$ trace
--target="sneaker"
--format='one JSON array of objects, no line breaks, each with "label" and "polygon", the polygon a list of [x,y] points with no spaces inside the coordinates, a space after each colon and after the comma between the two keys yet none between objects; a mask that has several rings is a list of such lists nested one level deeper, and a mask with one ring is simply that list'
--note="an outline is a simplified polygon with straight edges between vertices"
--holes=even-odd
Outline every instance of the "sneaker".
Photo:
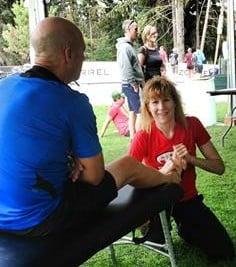
[{"label": "sneaker", "polygon": [[160,221],[159,216],[157,217],[159,218],[151,219],[150,222],[145,224],[140,227],[140,230],[143,236],[141,237],[137,237],[133,236],[133,242],[135,242],[137,244],[143,243],[146,241],[148,241],[159,244],[165,244],[165,239],[164,235]]}]

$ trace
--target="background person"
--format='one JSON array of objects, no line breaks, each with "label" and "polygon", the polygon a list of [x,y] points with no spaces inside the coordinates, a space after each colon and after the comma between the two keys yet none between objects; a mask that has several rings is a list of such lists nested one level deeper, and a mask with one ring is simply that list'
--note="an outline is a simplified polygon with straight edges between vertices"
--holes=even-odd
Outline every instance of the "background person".
[{"label": "background person", "polygon": [[168,62],[168,56],[166,50],[167,49],[163,46],[160,46],[159,51],[161,57],[164,65],[167,66]]},{"label": "background person", "polygon": [[[181,185],[184,191],[184,196],[182,200],[174,205],[171,213],[178,227],[178,234],[189,244],[200,248],[211,260],[228,259],[232,259],[235,254],[233,244],[224,227],[213,213],[203,202],[203,195],[199,194],[196,187],[196,167],[209,172],[221,175],[224,171],[224,164],[216,149],[210,140],[210,136],[199,120],[195,117],[184,116],[180,98],[173,83],[161,77],[155,77],[147,82],[143,90],[142,117],[142,130],[136,133],[130,147],[130,155],[139,161],[164,173],[169,173],[169,169],[171,162],[175,157],[182,158],[184,170],[182,174]],[[196,156],[196,146],[201,151],[202,157]],[[157,230],[161,228],[157,224]],[[150,240],[155,242],[155,238]]]},{"label": "background person", "polygon": [[123,22],[122,27],[125,36],[117,39],[117,45],[116,43],[117,53],[117,62],[119,66],[120,70],[122,86],[122,91],[127,98],[128,105],[129,111],[129,122],[130,138],[132,139],[134,135],[139,124],[140,108],[140,99],[139,90],[144,78],[142,70],[137,57],[136,52],[133,46],[134,41],[138,38],[138,26],[136,22],[128,19]]},{"label": "background person", "polygon": [[161,68],[164,64],[157,46],[157,39],[158,35],[156,27],[150,25],[146,25],[142,33],[143,46],[140,47],[138,54],[139,61],[142,67],[144,72],[145,80],[146,81],[151,78],[155,75],[161,75]]},{"label": "background person", "polygon": [[173,48],[172,51],[169,56],[169,61],[171,68],[173,74],[178,74],[178,56],[177,49],[175,48]]},{"label": "background person", "polygon": [[191,48],[188,48],[184,58],[184,62],[186,63],[187,71],[188,69],[188,74],[189,78],[191,78],[193,74],[194,66],[194,62],[192,50]]},{"label": "background person", "polygon": [[203,69],[203,65],[206,59],[204,54],[201,50],[200,47],[197,47],[196,52],[195,50],[194,54],[195,70],[197,73],[202,74]]},{"label": "background person", "polygon": [[100,133],[100,137],[103,137],[110,123],[113,122],[118,131],[121,136],[129,136],[128,117],[128,112],[125,108],[124,106],[125,102],[125,99],[120,92],[116,91],[115,90],[112,94],[112,96],[113,102],[108,111],[108,113],[105,121],[103,125]]},{"label": "background person", "polygon": [[[117,190],[127,183],[137,187],[149,187],[168,182],[180,182],[179,173],[175,172],[169,175],[164,175],[154,169],[147,167],[128,156],[124,156],[112,162],[105,167],[102,150],[97,134],[96,119],[87,96],[71,89],[67,84],[79,78],[84,57],[85,45],[81,31],[69,21],[58,17],[49,17],[39,22],[31,38],[31,42],[35,51],[35,65],[25,73],[12,75],[0,80],[0,100],[1,104],[0,121],[0,146],[1,150],[0,163],[0,231],[19,235],[40,236],[57,233],[72,227],[82,227],[88,220],[92,220],[94,213],[105,207],[109,202],[117,196]],[[69,156],[74,156],[74,162],[71,170]]]}]

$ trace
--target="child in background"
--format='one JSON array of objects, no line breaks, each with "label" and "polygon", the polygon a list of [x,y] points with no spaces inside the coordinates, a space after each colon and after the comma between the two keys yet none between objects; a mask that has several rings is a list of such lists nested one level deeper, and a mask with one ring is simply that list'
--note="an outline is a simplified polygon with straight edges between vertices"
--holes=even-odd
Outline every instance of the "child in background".
[{"label": "child in background", "polygon": [[107,128],[108,128],[109,124],[113,121],[114,124],[118,131],[121,136],[129,136],[128,117],[128,112],[125,108],[124,106],[125,100],[124,96],[119,92],[115,90],[112,94],[113,103],[112,104],[108,111],[107,117],[103,125],[102,129],[100,133],[100,137],[103,137]]}]

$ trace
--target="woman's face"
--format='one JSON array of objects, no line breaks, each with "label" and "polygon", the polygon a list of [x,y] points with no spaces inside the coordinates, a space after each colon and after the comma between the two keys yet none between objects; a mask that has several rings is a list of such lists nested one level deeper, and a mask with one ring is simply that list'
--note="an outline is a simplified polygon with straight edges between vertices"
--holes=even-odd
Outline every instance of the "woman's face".
[{"label": "woman's face", "polygon": [[150,34],[148,35],[148,39],[153,42],[156,42],[158,35],[157,31],[155,27],[152,27],[150,31]]},{"label": "woman's face", "polygon": [[172,122],[174,119],[175,121],[175,105],[172,98],[168,96],[169,97],[165,96],[161,98],[159,98],[151,99],[148,105],[149,110],[153,118],[157,124],[164,124]]}]

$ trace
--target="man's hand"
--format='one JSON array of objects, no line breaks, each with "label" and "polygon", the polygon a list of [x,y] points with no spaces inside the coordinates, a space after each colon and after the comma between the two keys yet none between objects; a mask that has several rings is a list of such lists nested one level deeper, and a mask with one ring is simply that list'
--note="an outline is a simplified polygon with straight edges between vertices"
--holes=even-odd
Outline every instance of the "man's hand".
[{"label": "man's hand", "polygon": [[166,182],[173,183],[177,183],[178,185],[181,181],[181,173],[177,172],[178,171],[174,171],[166,175]]},{"label": "man's hand", "polygon": [[73,182],[75,182],[80,178],[81,174],[83,171],[83,167],[81,163],[77,160],[75,163],[74,167],[71,173],[71,178]]},{"label": "man's hand", "polygon": [[134,91],[137,92],[139,92],[139,86],[140,88],[139,84],[135,83],[131,84],[131,86],[132,86]]}]

